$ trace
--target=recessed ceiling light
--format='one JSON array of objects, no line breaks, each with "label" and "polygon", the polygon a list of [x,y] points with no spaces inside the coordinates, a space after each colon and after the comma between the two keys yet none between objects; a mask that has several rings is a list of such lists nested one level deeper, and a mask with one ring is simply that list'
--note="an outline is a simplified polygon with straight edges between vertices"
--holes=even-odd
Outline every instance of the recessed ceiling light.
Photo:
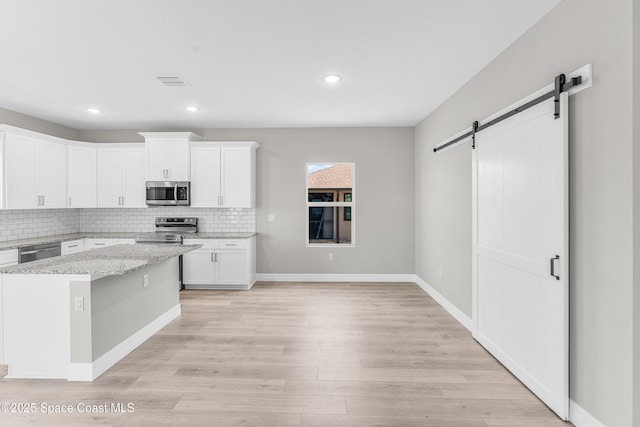
[{"label": "recessed ceiling light", "polygon": [[100,109],[92,107],[88,108],[87,107],[86,111],[93,114],[98,114],[102,112]]},{"label": "recessed ceiling light", "polygon": [[324,81],[327,83],[336,83],[340,81],[341,79],[341,77],[337,75],[328,75],[324,77]]},{"label": "recessed ceiling light", "polygon": [[185,107],[186,110],[190,112],[195,112],[199,111],[199,108],[194,106],[189,106]]}]

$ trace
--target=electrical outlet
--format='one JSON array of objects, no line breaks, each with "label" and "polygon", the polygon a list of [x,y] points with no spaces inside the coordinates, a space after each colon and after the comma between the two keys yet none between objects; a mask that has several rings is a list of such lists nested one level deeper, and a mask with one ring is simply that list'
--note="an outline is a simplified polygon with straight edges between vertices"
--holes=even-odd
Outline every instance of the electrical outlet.
[{"label": "electrical outlet", "polygon": [[74,300],[74,307],[75,311],[82,312],[84,311],[84,298],[82,297],[77,296]]},{"label": "electrical outlet", "polygon": [[329,253],[328,256],[329,260],[332,261],[334,260],[334,255],[333,253]]},{"label": "electrical outlet", "polygon": [[148,282],[148,274],[144,274],[143,277],[143,287],[147,287],[149,283]]},{"label": "electrical outlet", "polygon": [[267,215],[267,222],[272,222],[272,223],[276,221],[276,218],[274,214],[271,214]]}]

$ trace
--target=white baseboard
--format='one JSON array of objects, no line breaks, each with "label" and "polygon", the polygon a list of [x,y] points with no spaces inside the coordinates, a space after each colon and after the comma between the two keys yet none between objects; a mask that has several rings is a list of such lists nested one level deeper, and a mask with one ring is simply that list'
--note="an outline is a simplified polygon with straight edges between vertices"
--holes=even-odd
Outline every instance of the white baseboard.
[{"label": "white baseboard", "polygon": [[92,363],[70,363],[67,378],[68,381],[93,381],[132,351],[176,318],[181,315],[181,308],[179,303],[154,320],[110,350]]},{"label": "white baseboard", "polygon": [[256,281],[273,282],[414,282],[415,274],[278,274],[260,273],[256,275]]},{"label": "white baseboard", "polygon": [[460,310],[433,288],[425,281],[417,275],[414,275],[414,281],[419,286],[437,302],[453,317],[467,329],[473,333],[473,323],[472,319]]},{"label": "white baseboard", "polygon": [[607,427],[594,417],[574,401],[570,400],[569,404],[569,408],[570,420],[576,427]]}]

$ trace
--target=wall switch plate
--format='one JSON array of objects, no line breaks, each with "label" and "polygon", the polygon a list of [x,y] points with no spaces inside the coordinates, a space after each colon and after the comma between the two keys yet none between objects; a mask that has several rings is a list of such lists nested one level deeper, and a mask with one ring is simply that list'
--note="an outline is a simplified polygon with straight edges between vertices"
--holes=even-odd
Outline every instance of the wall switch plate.
[{"label": "wall switch plate", "polygon": [[267,221],[270,222],[274,222],[276,221],[275,216],[274,214],[271,214],[267,215]]},{"label": "wall switch plate", "polygon": [[149,283],[148,282],[148,274],[144,274],[143,277],[143,287],[147,287]]},{"label": "wall switch plate", "polygon": [[334,253],[329,253],[329,255],[328,256],[330,261],[333,261],[334,259]]},{"label": "wall switch plate", "polygon": [[82,297],[77,296],[74,300],[74,310],[78,312],[83,312],[84,310],[84,298]]}]

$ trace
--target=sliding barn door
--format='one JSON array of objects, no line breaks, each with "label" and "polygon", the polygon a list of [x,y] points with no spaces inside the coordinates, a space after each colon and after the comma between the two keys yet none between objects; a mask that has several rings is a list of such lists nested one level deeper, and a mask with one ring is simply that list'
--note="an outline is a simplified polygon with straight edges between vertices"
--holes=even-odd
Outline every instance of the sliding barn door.
[{"label": "sliding barn door", "polygon": [[568,418],[568,147],[568,114],[567,93],[561,97],[560,118],[554,119],[554,100],[550,99],[476,134],[476,148],[473,153],[473,314],[475,325],[474,337],[533,392],[564,420]]}]

